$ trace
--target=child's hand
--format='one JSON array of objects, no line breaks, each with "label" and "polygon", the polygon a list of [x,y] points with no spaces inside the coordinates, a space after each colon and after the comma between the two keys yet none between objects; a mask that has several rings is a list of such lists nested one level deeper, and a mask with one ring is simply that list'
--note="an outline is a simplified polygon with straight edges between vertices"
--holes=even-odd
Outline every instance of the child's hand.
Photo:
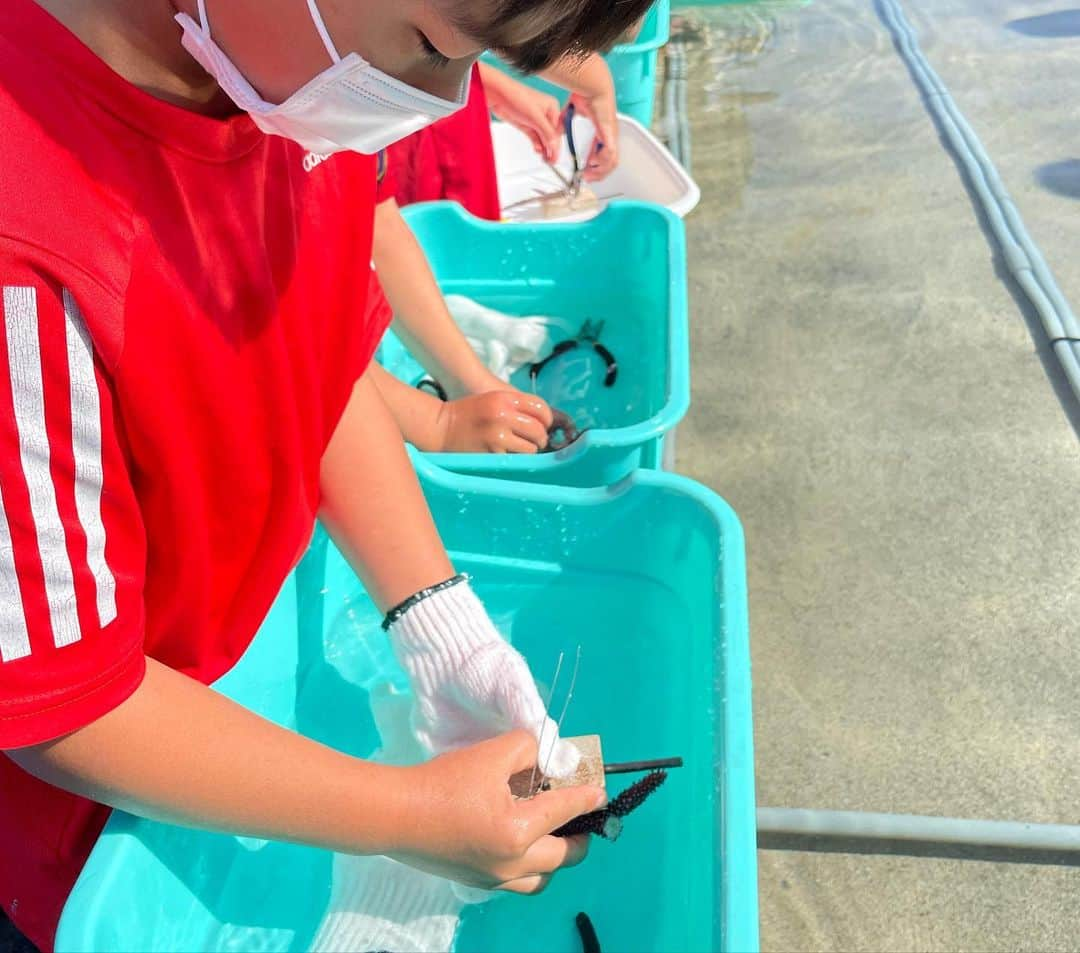
[{"label": "child's hand", "polygon": [[619,159],[619,142],[615,95],[613,87],[589,96],[576,93],[570,98],[576,110],[590,119],[596,129],[596,133],[586,163],[585,180],[591,182],[603,180],[617,167]]},{"label": "child's hand", "polygon": [[513,80],[509,77],[504,78],[510,82],[500,82],[496,85],[485,84],[490,109],[499,119],[512,125],[528,136],[538,154],[547,162],[552,163],[557,160],[561,141],[560,108],[558,101],[553,97]]},{"label": "child's hand", "polygon": [[553,421],[552,411],[543,400],[508,387],[500,381],[501,389],[459,398],[443,404],[439,422],[443,436],[441,450],[447,452],[536,453],[548,445],[548,433]]},{"label": "child's hand", "polygon": [[556,870],[581,863],[588,851],[587,837],[553,837],[549,833],[576,816],[595,810],[607,801],[602,788],[580,786],[544,792],[528,800],[513,800],[507,780],[520,771],[530,770],[537,762],[537,743],[526,731],[517,731],[441,756],[407,770],[411,809],[403,825],[407,842],[389,854],[396,860],[464,884],[525,894],[540,893]]}]

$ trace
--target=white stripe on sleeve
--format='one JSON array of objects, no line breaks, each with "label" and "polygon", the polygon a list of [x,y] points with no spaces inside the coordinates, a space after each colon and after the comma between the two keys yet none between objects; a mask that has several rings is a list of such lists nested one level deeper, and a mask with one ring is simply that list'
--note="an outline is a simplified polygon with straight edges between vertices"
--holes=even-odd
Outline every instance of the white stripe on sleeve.
[{"label": "white stripe on sleeve", "polygon": [[96,584],[98,617],[100,626],[105,627],[117,618],[115,579],[105,557],[106,534],[101,509],[103,476],[101,414],[100,400],[95,373],[92,345],[79,306],[70,292],[66,288],[63,293],[70,383],[75,479],[75,496],[77,513],[86,536],[89,568]]},{"label": "white stripe on sleeve", "polygon": [[10,530],[2,494],[0,490],[0,660],[7,662],[27,656],[31,651],[26,621],[17,576]]},{"label": "white stripe on sleeve", "polygon": [[38,332],[38,311],[36,289],[32,287],[4,287],[3,292],[5,324],[15,419],[18,431],[21,463],[29,492],[32,515],[36,529],[55,646],[61,647],[78,641],[81,637],[73,575],[50,469],[50,448],[46,424],[41,356]]}]

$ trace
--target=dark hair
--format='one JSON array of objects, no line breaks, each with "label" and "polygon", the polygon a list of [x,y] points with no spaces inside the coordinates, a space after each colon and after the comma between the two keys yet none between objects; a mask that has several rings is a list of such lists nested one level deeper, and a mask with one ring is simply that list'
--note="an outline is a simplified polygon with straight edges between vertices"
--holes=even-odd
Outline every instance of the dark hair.
[{"label": "dark hair", "polygon": [[[632,26],[648,12],[655,0],[494,0],[485,20],[477,21],[474,10],[464,8],[466,0],[459,0],[458,22],[463,31],[480,40],[507,62],[522,72],[529,73],[544,69],[565,55],[583,57],[593,52],[608,50]],[[514,44],[508,38],[538,21],[552,24],[524,43]]]}]

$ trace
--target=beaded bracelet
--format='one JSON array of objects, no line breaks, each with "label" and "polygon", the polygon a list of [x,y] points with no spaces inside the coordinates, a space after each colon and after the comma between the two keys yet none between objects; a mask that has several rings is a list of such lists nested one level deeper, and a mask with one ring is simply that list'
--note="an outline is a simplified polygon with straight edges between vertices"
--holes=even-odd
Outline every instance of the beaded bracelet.
[{"label": "beaded bracelet", "polygon": [[385,632],[408,611],[417,604],[435,594],[443,591],[464,582],[468,582],[470,577],[464,573],[460,573],[452,577],[415,593],[388,611],[382,623],[382,628]]}]

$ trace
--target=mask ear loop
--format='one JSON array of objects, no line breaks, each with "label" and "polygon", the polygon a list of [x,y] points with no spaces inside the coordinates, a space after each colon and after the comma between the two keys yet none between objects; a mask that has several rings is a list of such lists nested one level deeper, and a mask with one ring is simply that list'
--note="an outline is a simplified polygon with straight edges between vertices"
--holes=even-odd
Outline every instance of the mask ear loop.
[{"label": "mask ear loop", "polygon": [[[306,0],[312,20],[318,32],[326,50],[334,64],[340,63],[341,58],[326,26],[315,0]],[[200,0],[201,6],[204,0]]]},{"label": "mask ear loop", "polygon": [[209,37],[210,31],[206,9],[205,0],[197,0],[198,12],[200,19],[200,24],[203,30]]}]

